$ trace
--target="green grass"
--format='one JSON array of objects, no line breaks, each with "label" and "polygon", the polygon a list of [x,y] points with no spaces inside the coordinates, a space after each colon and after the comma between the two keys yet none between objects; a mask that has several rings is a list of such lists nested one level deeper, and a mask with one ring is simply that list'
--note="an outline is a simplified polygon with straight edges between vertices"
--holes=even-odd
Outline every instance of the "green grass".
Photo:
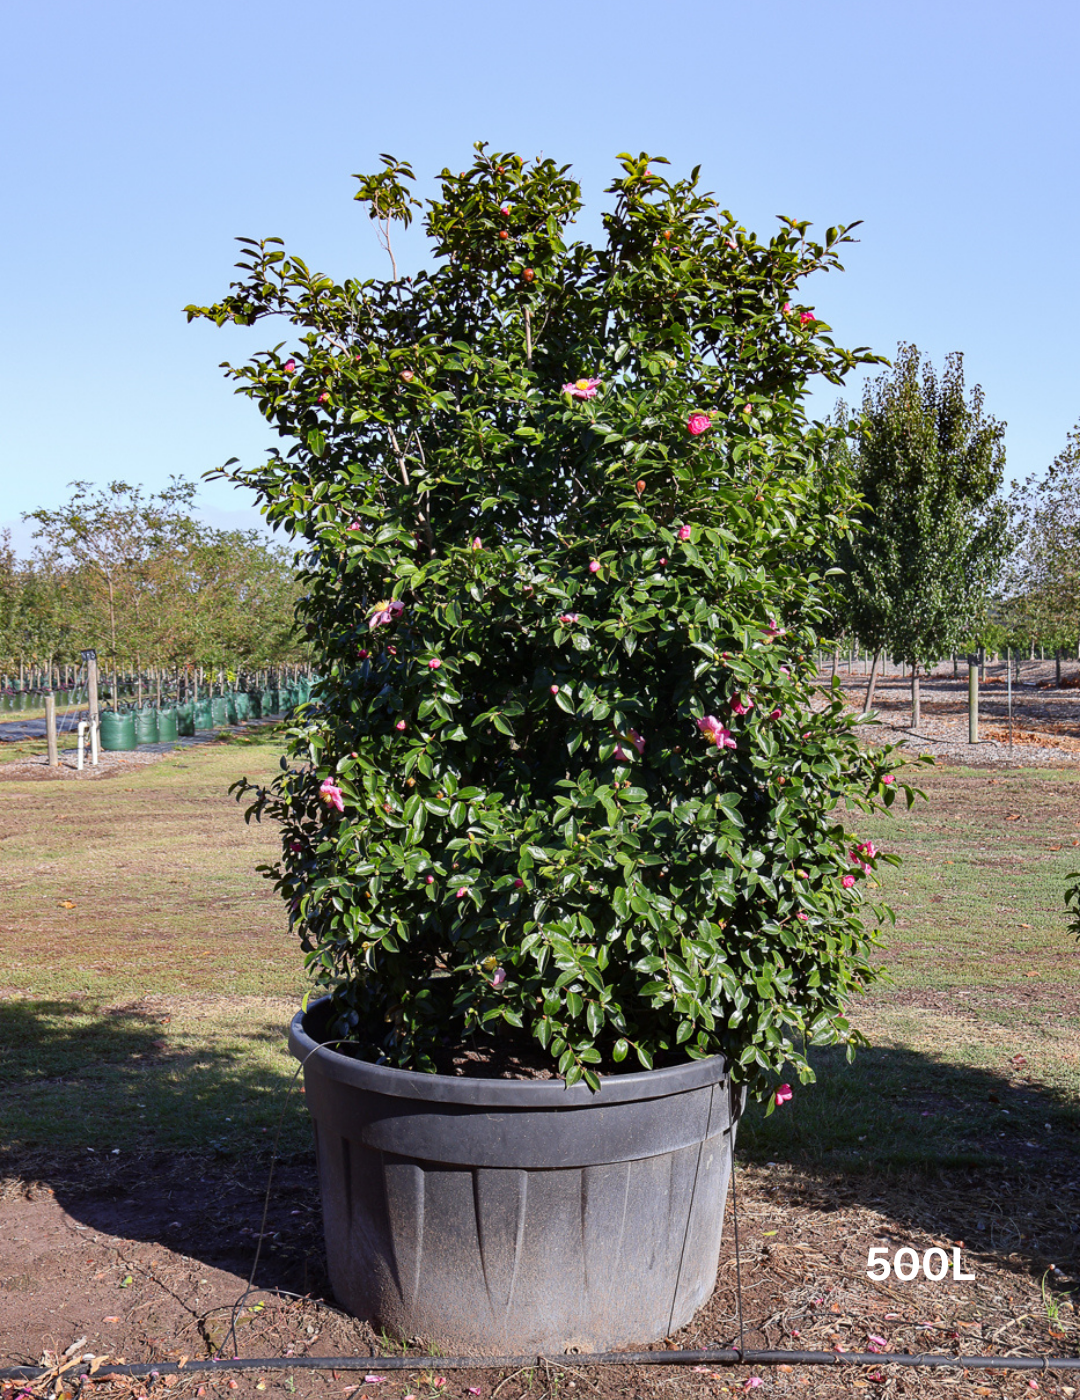
[{"label": "green grass", "polygon": [[850,1169],[1008,1164],[1036,1171],[1080,1158],[1080,955],[1066,925],[1063,895],[1067,874],[1080,866],[1080,772],[1074,769],[994,771],[940,767],[920,778],[930,801],[860,822],[860,834],[904,859],[899,869],[880,864],[883,897],[896,911],[896,925],[882,930],[882,961],[890,980],[850,1007],[851,1021],[873,1042],[848,1065],[842,1051],[815,1052],[816,1084],[794,1087],[794,1101],[765,1120],[757,1108],[748,1115],[739,1145],[753,1156]]},{"label": "green grass", "polygon": [[[110,779],[87,782],[4,782],[0,797],[0,1143],[18,1147],[106,1151],[148,1147],[238,1152],[267,1141],[283,1108],[287,1149],[307,1149],[311,1138],[283,1036],[305,986],[300,949],[287,930],[282,904],[254,869],[278,849],[273,827],[247,826],[226,788],[240,775],[269,778],[278,765],[281,731],[263,728],[246,741],[200,746]],[[740,1128],[740,1151],[749,1157],[851,1171],[1007,1164],[1023,1171],[1069,1170],[1080,1157],[1080,957],[1065,925],[1064,878],[1080,859],[1080,772],[939,769],[925,774],[929,803],[860,823],[860,834],[905,858],[899,869],[882,866],[884,894],[897,910],[897,928],[884,931],[882,957],[892,980],[851,1008],[852,1020],[874,1043],[849,1066],[840,1052],[815,1053],[818,1082],[795,1088],[794,1100],[767,1119],[755,1108]]]}]

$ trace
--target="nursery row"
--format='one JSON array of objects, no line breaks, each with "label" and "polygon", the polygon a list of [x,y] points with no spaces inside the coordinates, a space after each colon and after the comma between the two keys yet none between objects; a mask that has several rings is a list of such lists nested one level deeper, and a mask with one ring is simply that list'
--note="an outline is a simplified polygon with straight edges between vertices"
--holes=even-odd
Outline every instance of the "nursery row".
[{"label": "nursery row", "polygon": [[179,737],[192,737],[196,733],[287,713],[310,698],[311,684],[306,679],[293,686],[251,691],[237,690],[176,705],[104,710],[100,719],[101,747],[108,751],[130,751],[144,744],[175,741]]}]

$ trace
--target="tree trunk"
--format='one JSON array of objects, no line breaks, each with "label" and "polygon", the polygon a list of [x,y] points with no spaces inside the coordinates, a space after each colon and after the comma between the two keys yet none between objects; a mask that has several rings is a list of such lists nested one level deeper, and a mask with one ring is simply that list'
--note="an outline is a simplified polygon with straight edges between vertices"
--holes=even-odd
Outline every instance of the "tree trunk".
[{"label": "tree trunk", "polygon": [[920,679],[917,667],[913,666],[911,681],[911,729],[916,730],[920,727],[921,721],[920,688]]},{"label": "tree trunk", "polygon": [[834,648],[832,670],[832,679],[835,680],[837,673],[839,658],[839,648],[835,649]]},{"label": "tree trunk", "polygon": [[878,649],[874,654],[864,703],[863,712],[868,713],[872,708],[875,690],[878,677],[879,662],[881,658],[881,653]]},{"label": "tree trunk", "polygon": [[1061,648],[1056,648],[1054,653],[1055,665],[1055,684],[1056,688],[1060,688],[1062,679],[1062,665]]}]

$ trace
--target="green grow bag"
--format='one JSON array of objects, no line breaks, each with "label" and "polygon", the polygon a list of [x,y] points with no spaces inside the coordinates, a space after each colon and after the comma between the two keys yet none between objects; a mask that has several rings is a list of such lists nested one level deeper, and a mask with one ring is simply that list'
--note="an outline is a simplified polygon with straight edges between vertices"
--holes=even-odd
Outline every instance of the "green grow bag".
[{"label": "green grow bag", "polygon": [[100,716],[100,741],[102,749],[108,751],[131,751],[137,747],[135,719],[131,712],[118,713],[110,711],[103,711]]},{"label": "green grow bag", "polygon": [[225,726],[229,723],[228,714],[228,703],[226,697],[222,696],[211,697],[210,706],[213,727]]},{"label": "green grow bag", "polygon": [[248,706],[248,718],[255,719],[259,719],[263,717],[262,701],[262,693],[255,691],[248,693],[246,697]]},{"label": "green grow bag", "polygon": [[241,722],[251,717],[251,703],[248,695],[244,692],[238,690],[232,697],[234,704],[237,718],[237,722]]},{"label": "green grow bag", "polygon": [[194,711],[194,704],[188,703],[177,706],[176,712],[177,735],[181,737],[191,737],[195,734]]},{"label": "green grow bag", "polygon": [[229,692],[225,697],[226,705],[227,723],[230,725],[236,725],[239,720],[235,692]]},{"label": "green grow bag", "polygon": [[149,744],[158,742],[158,716],[156,711],[152,709],[145,709],[135,712],[135,727],[138,744]]},{"label": "green grow bag", "polygon": [[175,742],[178,736],[178,719],[177,710],[170,708],[163,708],[157,712],[158,730],[158,742]]},{"label": "green grow bag", "polygon": [[209,730],[213,728],[213,718],[211,701],[207,698],[194,702],[194,730]]},{"label": "green grow bag", "polygon": [[279,693],[275,690],[268,690],[263,692],[262,701],[262,709],[264,717],[280,713],[280,700]]}]

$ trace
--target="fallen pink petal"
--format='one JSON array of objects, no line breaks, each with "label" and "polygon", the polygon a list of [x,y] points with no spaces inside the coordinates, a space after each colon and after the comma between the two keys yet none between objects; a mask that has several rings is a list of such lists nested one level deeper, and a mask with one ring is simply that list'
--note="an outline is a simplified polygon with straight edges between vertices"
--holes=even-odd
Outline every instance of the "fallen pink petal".
[{"label": "fallen pink petal", "polygon": [[750,1376],[744,1382],[742,1388],[745,1392],[762,1386],[763,1382],[761,1378],[756,1376]]}]

